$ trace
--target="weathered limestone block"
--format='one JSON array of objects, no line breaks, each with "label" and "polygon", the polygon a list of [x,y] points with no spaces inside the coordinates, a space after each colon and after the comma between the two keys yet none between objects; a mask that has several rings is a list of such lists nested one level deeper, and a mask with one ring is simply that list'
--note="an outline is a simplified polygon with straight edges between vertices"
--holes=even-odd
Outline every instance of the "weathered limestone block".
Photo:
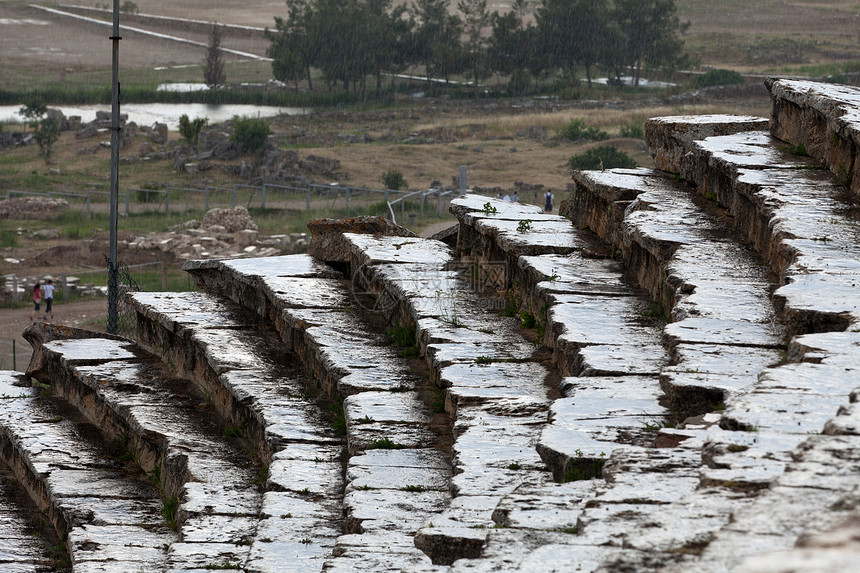
[{"label": "weathered limestone block", "polygon": [[586,227],[595,232],[600,239],[620,249],[623,242],[621,225],[627,208],[639,194],[647,190],[647,183],[643,178],[656,173],[652,170],[644,169],[623,170],[617,169],[606,172],[588,171],[578,171],[573,174],[575,186],[566,208],[561,214],[569,218],[577,225]]},{"label": "weathered limestone block", "polygon": [[771,134],[793,146],[803,146],[804,151],[827,166],[840,184],[849,186],[856,194],[860,194],[860,116],[860,88],[855,87],[796,80],[770,78],[765,82],[771,94]]},{"label": "weathered limestone block", "polygon": [[343,241],[343,233],[349,233],[368,234],[384,236],[415,237],[414,233],[405,228],[401,227],[382,217],[363,216],[354,218],[334,219],[317,219],[309,221],[307,225],[311,235],[311,241],[308,247],[309,254],[323,261],[328,262],[348,263],[351,259],[349,248]]},{"label": "weathered limestone block", "polygon": [[703,116],[668,116],[648,119],[645,123],[646,142],[658,169],[674,173],[682,173],[685,157],[692,147],[692,142],[714,136],[734,134],[739,132],[768,129],[768,119],[750,116],[718,115],[705,115]]},{"label": "weathered limestone block", "polygon": [[[0,439],[3,462],[45,515],[59,538],[64,540],[73,562],[82,569],[89,566],[99,570],[109,570],[110,562],[120,559],[129,567],[164,569],[166,560],[166,547],[179,539],[164,523],[157,491],[152,485],[123,471],[122,464],[110,455],[106,448],[90,438],[96,430],[70,418],[72,414],[56,401],[40,400],[38,389],[23,387],[23,376],[0,372],[0,392],[4,397],[4,407],[0,416]],[[14,539],[14,532],[6,541],[15,543],[13,565],[23,565],[33,571],[33,544],[24,539]],[[4,524],[13,516],[8,510],[3,512]],[[4,570],[11,563],[4,558]]]}]

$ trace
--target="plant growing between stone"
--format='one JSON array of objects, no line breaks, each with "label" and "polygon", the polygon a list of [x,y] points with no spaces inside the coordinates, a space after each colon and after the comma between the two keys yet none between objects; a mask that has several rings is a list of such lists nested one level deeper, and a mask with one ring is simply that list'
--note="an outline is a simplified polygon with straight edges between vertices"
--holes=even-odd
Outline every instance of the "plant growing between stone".
[{"label": "plant growing between stone", "polygon": [[365,448],[366,450],[381,449],[386,449],[390,450],[395,449],[403,449],[407,446],[395,442],[386,437],[385,437],[369,443]]},{"label": "plant growing between stone", "polygon": [[589,480],[601,476],[603,467],[606,461],[606,453],[601,453],[598,458],[585,457],[582,451],[578,449],[575,451],[576,457],[569,460],[566,464],[562,482]]}]

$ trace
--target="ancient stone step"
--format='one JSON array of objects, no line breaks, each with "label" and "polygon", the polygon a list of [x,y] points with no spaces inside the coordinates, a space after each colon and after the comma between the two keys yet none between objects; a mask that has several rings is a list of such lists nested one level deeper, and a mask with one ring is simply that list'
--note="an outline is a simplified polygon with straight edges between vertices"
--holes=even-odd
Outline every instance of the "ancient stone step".
[{"label": "ancient stone step", "polygon": [[[730,239],[730,229],[702,210],[684,186],[653,171],[642,169],[601,172],[583,172],[576,175],[575,203],[590,206],[575,214],[578,222],[604,230],[604,240],[621,240],[627,268],[662,306],[671,322],[665,328],[664,339],[673,356],[673,364],[661,372],[661,383],[674,410],[683,418],[704,413],[753,387],[761,370],[779,361],[785,333],[776,323],[775,310],[769,298],[771,284],[766,270],[748,250]],[[615,208],[614,201],[619,196],[625,197],[623,218],[609,220],[608,212]]]},{"label": "ancient stone step", "polygon": [[[584,256],[595,247],[586,239],[577,235],[577,251],[564,255],[523,256],[514,261],[513,283],[528,309],[542,308],[549,318],[545,343],[556,348],[555,358],[563,373],[579,375],[562,379],[561,389],[567,396],[552,403],[550,423],[544,430],[537,448],[559,481],[576,480],[578,499],[563,514],[554,507],[554,486],[526,484],[517,492],[504,497],[494,515],[497,524],[509,529],[490,532],[481,560],[511,569],[539,562],[538,567],[551,567],[558,555],[582,563],[585,570],[624,560],[645,562],[658,550],[664,562],[671,562],[678,549],[701,541],[726,522],[733,508],[731,491],[718,484],[700,491],[702,437],[692,441],[684,435],[686,449],[679,452],[650,448],[669,413],[659,402],[663,394],[657,379],[669,361],[659,341],[659,332],[645,317],[654,312],[642,296],[622,279],[623,267],[616,262]],[[666,263],[689,233],[677,225],[677,219],[663,218],[640,225],[637,238]],[[618,184],[631,177],[651,189],[640,171],[608,173],[593,185],[629,206],[643,190],[641,186]],[[624,209],[603,203],[593,210],[600,215],[588,221],[625,247]],[[657,281],[666,277],[657,271],[655,279],[642,272],[643,286],[668,288]],[[668,515],[660,535],[648,534],[644,524],[658,521]],[[487,248],[464,253],[481,262],[495,255]],[[539,521],[510,521],[508,514],[535,516]],[[576,360],[559,359],[566,345]],[[629,546],[625,556],[608,546]],[[670,234],[678,244],[661,245]],[[461,227],[469,224],[459,206]],[[559,521],[545,517],[553,509]],[[649,206],[663,197],[649,197]],[[650,479],[655,485],[639,488]],[[542,518],[553,524],[551,528],[541,523]],[[607,480],[584,481],[597,476]],[[639,256],[645,266],[648,258]],[[766,280],[761,290],[767,292]]]},{"label": "ancient stone step", "polygon": [[657,169],[671,173],[680,173],[685,170],[684,166],[693,143],[708,137],[728,135],[743,132],[768,129],[769,121],[765,118],[750,116],[718,115],[678,116],[671,116],[651,118],[645,121],[646,143],[655,163]]},{"label": "ancient stone step", "polygon": [[828,167],[840,183],[850,187],[855,194],[860,194],[860,117],[860,87],[828,84],[805,81],[770,78],[765,82],[771,95],[772,107],[770,132],[776,137],[795,146],[803,146],[804,151]]},{"label": "ancient stone step", "polygon": [[845,329],[858,319],[859,308],[856,292],[860,251],[855,238],[856,217],[845,199],[846,188],[833,182],[832,176],[806,158],[790,153],[785,144],[766,133],[750,132],[731,136],[709,138],[694,144],[689,169],[681,175],[697,185],[697,193],[715,198],[730,211],[740,234],[748,240],[777,274],[782,285],[774,295],[783,312],[791,334]]},{"label": "ancient stone step", "polygon": [[[600,475],[591,469],[600,467],[613,450],[623,444],[644,444],[653,440],[653,434],[646,430],[649,424],[659,424],[669,412],[657,402],[661,393],[657,377],[668,358],[660,345],[659,332],[644,319],[650,307],[642,292],[631,288],[622,280],[622,269],[616,262],[585,257],[587,241],[566,219],[557,217],[551,220],[536,220],[531,224],[532,230],[519,239],[526,246],[543,232],[555,233],[563,223],[565,231],[558,236],[567,240],[567,253],[521,256],[496,244],[497,237],[488,234],[482,244],[457,243],[475,266],[505,263],[508,277],[503,283],[511,289],[509,295],[518,301],[522,317],[533,316],[539,328],[544,328],[543,343],[554,350],[553,359],[566,379],[562,382],[567,395],[552,404],[548,425],[543,432],[536,449],[557,480],[562,480],[580,472]],[[499,217],[486,208],[476,211],[481,199],[468,197],[452,201],[452,210],[459,218],[461,235]],[[528,217],[531,206],[504,206],[504,218]],[[518,251],[525,254],[532,251],[526,247]]]},{"label": "ancient stone step", "polygon": [[315,404],[303,396],[316,390],[285,354],[277,334],[260,327],[259,317],[242,307],[218,296],[192,292],[188,293],[132,293],[126,298],[137,313],[137,339],[143,346],[152,350],[162,349],[162,356],[179,374],[195,379],[206,391],[211,402],[218,404],[231,429],[260,445],[264,464],[268,467],[258,533],[252,544],[246,568],[258,571],[277,571],[293,559],[300,558],[303,570],[320,570],[339,532],[343,488],[341,459],[343,443]]},{"label": "ancient stone step", "polygon": [[205,397],[193,391],[193,384],[165,371],[159,361],[128,342],[101,338],[56,340],[44,343],[36,350],[40,361],[27,372],[40,380],[49,381],[54,391],[72,404],[101,429],[109,440],[124,440],[140,466],[160,488],[166,519],[177,527],[180,539],[168,546],[166,568],[202,568],[220,566],[244,566],[249,561],[251,541],[265,529],[258,527],[262,498],[258,485],[258,470],[243,451],[241,445],[225,439],[223,429],[205,408]]},{"label": "ancient stone step", "polygon": [[[43,395],[41,389],[23,386],[30,381],[23,374],[0,372],[0,393],[3,397],[3,407],[0,411],[0,437],[2,444],[3,462],[41,510],[55,530],[77,571],[127,571],[131,568],[164,570],[168,562],[167,548],[179,539],[165,522],[158,491],[137,468],[130,472],[119,455],[128,452],[112,451],[104,446],[97,429],[80,419],[79,413],[55,398]],[[20,509],[6,506],[2,522],[6,546],[0,555],[0,566],[5,571],[38,571],[62,569],[63,565],[39,540],[25,535],[29,527],[22,523]]]},{"label": "ancient stone step", "polygon": [[[238,302],[271,319],[280,334],[319,381],[323,393],[343,404],[343,418],[349,454],[346,488],[343,503],[346,534],[339,537],[334,548],[334,558],[326,561],[326,570],[398,570],[408,565],[429,564],[429,559],[414,546],[412,539],[417,529],[446,507],[450,498],[450,463],[435,448],[439,439],[432,417],[416,390],[416,376],[398,354],[398,350],[351,309],[363,302],[341,275],[305,256],[261,260],[257,267],[245,260],[192,263],[186,267],[209,291],[235,295]],[[405,483],[391,478],[408,474],[411,479]]]},{"label": "ancient stone step", "polygon": [[546,419],[547,389],[543,382],[548,370],[529,359],[528,344],[516,331],[519,322],[488,311],[480,296],[471,289],[458,271],[446,267],[453,260],[447,246],[435,240],[343,233],[343,240],[349,249],[349,264],[356,287],[377,297],[377,309],[386,314],[391,322],[411,331],[433,372],[433,379],[444,392],[446,409],[454,418],[454,475],[452,486],[455,496],[442,514],[425,521],[414,542],[438,564],[450,563],[459,558],[478,555],[489,528],[493,527],[492,513],[501,497],[534,476],[547,474],[533,446]]}]

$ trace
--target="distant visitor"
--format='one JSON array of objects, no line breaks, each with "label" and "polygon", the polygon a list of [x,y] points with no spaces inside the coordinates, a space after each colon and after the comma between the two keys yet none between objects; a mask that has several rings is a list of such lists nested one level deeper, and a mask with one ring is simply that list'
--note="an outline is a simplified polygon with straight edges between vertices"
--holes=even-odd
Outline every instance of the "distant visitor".
[{"label": "distant visitor", "polygon": [[41,299],[42,295],[40,284],[38,281],[34,284],[32,292],[34,308],[31,313],[30,320],[34,320],[34,316],[37,317],[40,310]]},{"label": "distant visitor", "polygon": [[51,279],[48,279],[46,285],[42,288],[43,294],[45,301],[45,313],[43,318],[47,321],[48,315],[53,321],[53,310],[52,312],[53,295],[55,287],[54,286]]},{"label": "distant visitor", "polygon": [[554,199],[553,195],[551,191],[547,191],[545,195],[545,211],[548,212],[552,212],[553,210],[553,199]]}]

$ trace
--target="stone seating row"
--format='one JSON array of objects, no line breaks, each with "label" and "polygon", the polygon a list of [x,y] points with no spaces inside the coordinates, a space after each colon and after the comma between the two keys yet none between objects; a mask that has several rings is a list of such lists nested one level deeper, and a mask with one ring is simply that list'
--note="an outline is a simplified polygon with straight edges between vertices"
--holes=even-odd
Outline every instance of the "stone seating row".
[{"label": "stone seating row", "polygon": [[319,391],[338,405],[342,400],[342,413],[348,453],[343,503],[344,533],[337,538],[324,566],[326,571],[369,570],[399,570],[406,565],[429,564],[429,559],[413,545],[413,536],[419,527],[446,506],[449,499],[450,465],[446,454],[436,449],[439,438],[432,415],[419,395],[420,380],[381,333],[361,317],[360,298],[354,297],[342,275],[306,255],[260,259],[190,262],[185,267],[207,291],[228,296],[274,325],[282,341],[300,358],[306,369],[318,381]]},{"label": "stone seating row", "polygon": [[[526,308],[544,308],[547,324],[543,341],[556,348],[554,356],[564,375],[561,388],[568,396],[553,402],[551,423],[545,427],[537,447],[559,481],[611,474],[613,480],[577,481],[564,484],[526,483],[502,500],[494,515],[503,531],[492,530],[481,560],[542,570],[567,562],[600,557],[595,563],[610,562],[617,546],[628,546],[637,557],[653,552],[657,543],[668,553],[680,546],[695,543],[718,523],[725,523],[733,506],[730,501],[701,510],[704,497],[731,496],[732,492],[698,494],[700,453],[690,442],[684,450],[668,452],[647,447],[670,413],[660,402],[659,374],[669,360],[659,341],[659,330],[642,316],[650,308],[642,294],[623,280],[620,263],[591,257],[586,251],[594,250],[580,230],[564,220],[576,250],[540,255],[518,255],[531,251],[526,245],[533,235],[540,236],[543,220],[536,221],[528,208],[481,209],[479,197],[456,200],[452,209],[461,221],[461,235],[471,236],[465,255],[481,262],[504,260],[512,271],[507,283],[525,299],[531,296]],[[527,221],[516,238],[500,245],[484,230],[505,224],[487,221],[494,218]],[[630,532],[644,521],[653,523],[666,515],[662,536]],[[558,511],[559,498],[566,501],[567,511]],[[482,228],[463,229],[480,219]],[[469,563],[459,562],[454,568],[470,569]],[[526,538],[533,547],[517,546]],[[558,352],[565,341],[567,352]]]},{"label": "stone seating row", "polygon": [[[167,527],[162,516],[162,503],[157,490],[139,470],[131,472],[102,441],[93,437],[99,431],[61,401],[40,396],[41,389],[29,386],[29,381],[23,374],[3,373],[0,377],[0,393],[4,397],[0,418],[2,460],[54,529],[66,535],[69,556],[79,571],[126,571],[133,567],[164,570],[167,562],[167,553],[161,548],[177,541],[177,534]],[[5,511],[2,522],[4,545],[0,565],[4,571],[40,571],[61,569],[72,564],[64,562],[63,551],[38,546],[37,539],[26,535],[28,526],[14,505]]]}]

